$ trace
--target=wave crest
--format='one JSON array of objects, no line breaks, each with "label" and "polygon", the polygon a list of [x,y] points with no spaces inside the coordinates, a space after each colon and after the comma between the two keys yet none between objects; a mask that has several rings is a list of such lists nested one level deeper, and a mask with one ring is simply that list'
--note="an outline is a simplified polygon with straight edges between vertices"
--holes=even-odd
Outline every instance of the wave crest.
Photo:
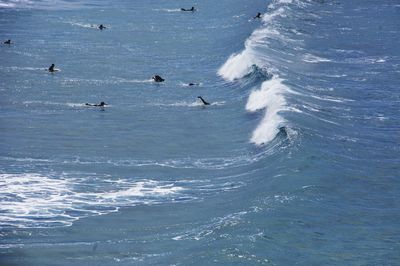
[{"label": "wave crest", "polygon": [[218,70],[218,74],[226,80],[230,81],[234,81],[235,80],[243,77],[250,72],[253,65],[255,65],[254,58],[254,57],[249,50],[245,50],[240,53],[231,55],[221,68]]},{"label": "wave crest", "polygon": [[296,42],[281,33],[276,20],[286,17],[286,13],[289,9],[283,5],[292,3],[292,1],[274,1],[275,5],[280,5],[275,10],[263,16],[264,25],[260,28],[256,29],[245,42],[245,49],[239,53],[232,54],[220,68],[217,73],[226,80],[231,82],[240,79],[262,82],[261,85],[250,93],[246,106],[247,112],[254,112],[265,109],[265,114],[261,122],[253,132],[250,141],[256,145],[260,145],[272,141],[279,132],[285,121],[280,112],[287,109],[284,94],[291,91],[288,87],[282,83],[285,81],[279,77],[282,73],[270,64],[276,61],[268,54],[270,41],[271,39],[283,45],[290,45]]},{"label": "wave crest", "polygon": [[252,92],[249,97],[246,106],[246,110],[250,112],[255,112],[259,110],[266,109],[265,115],[261,122],[254,131],[252,135],[251,142],[260,145],[273,140],[278,133],[280,128],[285,121],[279,112],[286,109],[286,102],[283,94],[290,90],[287,86],[283,84],[283,80],[278,77],[273,77],[273,78],[262,83],[261,88]]}]

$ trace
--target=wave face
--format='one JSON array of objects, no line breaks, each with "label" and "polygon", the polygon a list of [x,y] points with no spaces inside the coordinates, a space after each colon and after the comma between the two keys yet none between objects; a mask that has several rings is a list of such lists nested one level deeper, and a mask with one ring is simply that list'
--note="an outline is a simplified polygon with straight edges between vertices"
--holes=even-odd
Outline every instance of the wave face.
[{"label": "wave face", "polygon": [[[365,265],[396,265],[400,261],[398,249],[399,221],[399,104],[400,70],[399,5],[392,0],[374,1],[314,0],[203,0],[195,5],[196,12],[183,12],[180,8],[192,8],[189,2],[134,0],[68,1],[0,0],[0,77],[0,265],[85,265]],[[156,84],[151,78],[158,74],[166,81]],[[52,64],[62,71],[50,73],[46,70]],[[108,103],[104,108],[85,104]],[[253,19],[259,11],[262,17]]]},{"label": "wave face", "polygon": [[284,127],[287,123],[280,113],[288,110],[285,95],[291,92],[290,88],[285,84],[285,80],[281,78],[282,74],[282,69],[288,66],[286,62],[278,62],[279,58],[279,54],[271,53],[276,47],[285,47],[284,54],[288,54],[298,47],[300,41],[292,39],[280,31],[281,21],[286,19],[287,16],[291,16],[292,11],[289,5],[296,5],[289,1],[276,1],[270,4],[270,11],[262,17],[262,26],[254,31],[245,43],[245,49],[238,53],[232,54],[224,64],[218,69],[218,74],[226,80],[231,82],[241,79],[246,79],[260,73],[260,70],[264,70],[264,76],[258,75],[259,82],[255,89],[250,93],[246,106],[247,112],[253,112],[265,110],[264,117],[254,131],[251,138],[251,142],[260,145],[272,141],[278,133],[280,128]]},{"label": "wave face", "polygon": [[264,82],[259,90],[252,91],[248,99],[246,106],[246,110],[250,112],[254,112],[259,110],[266,109],[264,117],[261,122],[253,133],[251,141],[257,144],[262,144],[270,141],[274,139],[280,128],[284,125],[285,121],[278,113],[286,109],[286,102],[284,97],[282,94],[288,91],[288,88],[283,84],[281,79],[274,77],[273,79]]}]

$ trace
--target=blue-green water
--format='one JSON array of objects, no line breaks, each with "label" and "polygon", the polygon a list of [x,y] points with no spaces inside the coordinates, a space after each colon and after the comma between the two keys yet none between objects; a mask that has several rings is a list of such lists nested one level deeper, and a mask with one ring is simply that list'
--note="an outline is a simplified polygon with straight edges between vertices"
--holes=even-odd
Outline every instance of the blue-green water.
[{"label": "blue-green water", "polygon": [[[188,1],[32,1],[0,0],[0,37],[3,42],[11,38],[12,45],[0,45],[0,264],[5,265],[313,265],[400,265],[400,155],[399,79],[400,75],[400,4],[395,1],[313,1],[309,0],[251,1],[229,0],[192,2]],[[109,104],[105,108],[89,107],[84,104],[102,102]],[[150,78],[156,74],[162,76],[166,82],[156,84]],[[53,62],[60,71],[53,73],[46,71]],[[201,96],[212,105],[203,106],[196,97]],[[196,13],[179,11],[195,5]],[[252,19],[258,12],[263,14],[262,19]],[[99,31],[99,23],[107,28]]]}]

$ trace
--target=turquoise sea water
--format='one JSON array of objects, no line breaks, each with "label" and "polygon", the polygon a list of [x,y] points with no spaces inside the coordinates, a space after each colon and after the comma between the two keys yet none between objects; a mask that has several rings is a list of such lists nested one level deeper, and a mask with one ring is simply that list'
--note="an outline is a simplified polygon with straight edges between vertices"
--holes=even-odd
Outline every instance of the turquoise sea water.
[{"label": "turquoise sea water", "polygon": [[[395,0],[373,1],[310,0],[242,1],[237,0],[203,1],[37,1],[0,0],[0,37],[3,42],[11,38],[12,45],[0,45],[0,265],[348,265],[400,265],[400,155],[399,79],[400,75],[400,4]],[[105,108],[89,107],[84,104],[102,102],[109,104]],[[166,79],[164,83],[154,83],[151,79],[156,73]],[[45,71],[53,62],[60,71],[53,73]],[[203,106],[196,97],[201,96],[212,105]],[[196,13],[179,11],[195,5]],[[258,12],[263,13],[262,19],[252,19]],[[97,27],[100,23],[108,27],[101,31]]]}]

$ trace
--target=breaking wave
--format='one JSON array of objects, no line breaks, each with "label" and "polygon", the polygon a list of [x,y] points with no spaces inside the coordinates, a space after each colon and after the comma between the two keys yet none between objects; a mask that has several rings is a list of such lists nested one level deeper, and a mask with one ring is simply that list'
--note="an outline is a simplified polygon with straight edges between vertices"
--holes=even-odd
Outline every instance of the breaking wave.
[{"label": "breaking wave", "polygon": [[275,1],[268,7],[274,10],[262,17],[263,25],[254,31],[251,35],[245,42],[245,47],[243,51],[231,55],[223,65],[219,68],[218,73],[221,77],[230,82],[233,82],[237,80],[258,81],[257,87],[250,93],[246,106],[247,112],[255,112],[264,110],[265,114],[261,121],[252,134],[250,141],[257,145],[265,144],[273,140],[283,126],[284,128],[287,124],[281,113],[290,110],[285,99],[285,95],[291,92],[290,88],[285,84],[285,79],[281,78],[283,73],[279,70],[278,66],[273,64],[273,58],[268,56],[271,41],[277,42],[283,45],[288,46],[297,42],[289,38],[279,31],[279,19],[286,17],[289,9],[286,4],[292,4],[294,1]]}]

